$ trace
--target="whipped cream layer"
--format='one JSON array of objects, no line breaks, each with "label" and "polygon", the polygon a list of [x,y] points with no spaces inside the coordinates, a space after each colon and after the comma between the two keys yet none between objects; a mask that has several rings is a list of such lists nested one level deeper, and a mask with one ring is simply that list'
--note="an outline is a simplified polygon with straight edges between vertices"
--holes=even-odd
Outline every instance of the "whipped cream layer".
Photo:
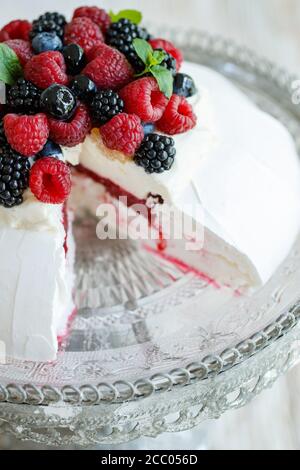
[{"label": "whipped cream layer", "polygon": [[74,249],[71,230],[68,235],[68,251],[67,258],[64,247],[66,233],[63,222],[62,206],[48,205],[37,201],[28,189],[24,196],[24,204],[10,209],[0,208],[0,325],[0,340],[5,343],[7,355],[19,359],[37,361],[50,361],[56,358],[58,346],[58,336],[64,333],[67,321],[74,309],[72,298]]},{"label": "whipped cream layer", "polygon": [[148,174],[133,162],[124,163],[108,157],[97,134],[87,137],[79,156],[80,163],[89,170],[113,182],[139,199],[146,199],[149,193],[161,195],[166,203],[193,217],[195,211],[188,209],[200,204],[205,220],[195,220],[205,228],[205,245],[201,253],[187,253],[177,244],[168,244],[172,254],[180,259],[187,258],[190,265],[203,270],[211,276],[221,281],[235,286],[256,287],[267,281],[287,255],[298,233],[300,224],[300,169],[294,143],[288,131],[276,120],[256,107],[247,96],[225,78],[211,69],[191,63],[185,63],[182,71],[193,77],[200,93],[192,99],[198,119],[198,126],[190,132],[175,137],[177,154],[175,163],[171,170],[161,174]]}]

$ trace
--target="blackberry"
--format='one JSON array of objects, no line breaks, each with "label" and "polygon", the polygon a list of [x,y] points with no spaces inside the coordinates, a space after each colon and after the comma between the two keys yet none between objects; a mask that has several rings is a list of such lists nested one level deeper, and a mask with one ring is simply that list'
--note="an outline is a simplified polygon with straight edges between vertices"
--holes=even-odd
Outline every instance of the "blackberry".
[{"label": "blackberry", "polygon": [[137,38],[143,39],[147,41],[150,39],[150,36],[146,29],[140,27],[127,19],[122,19],[115,23],[112,23],[106,34],[107,43],[113,47],[114,47],[124,54],[135,70],[137,72],[141,72],[144,70],[145,66],[141,60],[137,55],[133,46],[133,40]]},{"label": "blackberry", "polygon": [[144,168],[147,173],[161,173],[171,169],[176,155],[175,143],[173,138],[153,133],[147,135],[135,155],[134,160],[136,164]]},{"label": "blackberry", "polygon": [[66,17],[63,15],[57,12],[46,12],[37,19],[37,21],[42,21],[46,20],[48,21],[52,21],[58,25],[63,27],[67,24]]},{"label": "blackberry", "polygon": [[29,186],[29,177],[30,163],[28,159],[16,153],[7,145],[0,149],[0,205],[9,208],[19,205],[23,202],[23,193]]},{"label": "blackberry", "polygon": [[173,56],[162,49],[155,49],[155,51],[157,51],[164,52],[165,56],[166,56],[164,60],[162,61],[160,65],[165,67],[171,72],[173,76],[175,76],[177,72],[177,64],[176,60]]},{"label": "blackberry", "polygon": [[105,90],[97,92],[91,103],[91,113],[94,123],[97,123],[98,125],[102,125],[106,123],[115,116],[119,114],[123,111],[124,107],[124,103],[117,93],[111,90]]},{"label": "blackberry", "polygon": [[48,12],[40,16],[37,20],[33,21],[32,28],[30,34],[30,38],[33,39],[37,35],[44,32],[53,32],[57,34],[63,40],[64,32],[64,28],[66,24],[66,20],[64,16],[59,14],[55,12],[53,13]]},{"label": "blackberry", "polygon": [[30,82],[22,78],[21,78],[8,90],[7,97],[7,106],[16,112],[26,114],[35,114],[39,112],[40,108],[40,99],[41,91],[34,85]]}]

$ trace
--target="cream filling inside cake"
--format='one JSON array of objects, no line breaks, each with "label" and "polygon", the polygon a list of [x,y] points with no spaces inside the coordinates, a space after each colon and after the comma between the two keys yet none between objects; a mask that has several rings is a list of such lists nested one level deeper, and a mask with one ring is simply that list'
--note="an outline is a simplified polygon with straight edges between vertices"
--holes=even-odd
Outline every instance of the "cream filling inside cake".
[{"label": "cream filling inside cake", "polygon": [[7,357],[11,356],[15,358],[36,361],[50,361],[56,358],[58,346],[58,338],[65,334],[68,321],[74,310],[74,305],[72,300],[73,278],[74,246],[70,220],[66,242],[66,232],[63,221],[64,217],[63,206],[47,205],[36,200],[28,189],[24,195],[24,203],[20,206],[10,209],[0,208],[0,326],[0,340],[5,343]]},{"label": "cream filling inside cake", "polygon": [[199,90],[198,96],[192,98],[198,119],[197,129],[175,137],[177,152],[176,161],[171,170],[162,174],[148,174],[134,163],[120,161],[104,149],[98,134],[94,132],[77,152],[76,160],[93,173],[111,181],[139,199],[147,199],[149,193],[162,196],[164,202],[194,218],[189,208],[199,204],[205,217],[194,221],[204,227],[204,248],[198,252],[187,252],[177,240],[169,242],[164,253],[181,261],[223,283],[238,287],[258,287],[269,279],[287,255],[298,233],[300,221],[300,170],[294,143],[288,131],[276,120],[261,111],[239,90],[221,75],[205,67],[186,63],[182,71],[193,77]]}]

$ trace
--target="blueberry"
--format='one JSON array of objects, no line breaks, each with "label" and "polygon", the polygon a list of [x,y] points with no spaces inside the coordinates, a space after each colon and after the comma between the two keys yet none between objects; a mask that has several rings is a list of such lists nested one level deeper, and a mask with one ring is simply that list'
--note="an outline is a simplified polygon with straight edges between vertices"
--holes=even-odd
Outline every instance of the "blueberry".
[{"label": "blueberry", "polygon": [[48,156],[54,157],[58,159],[63,159],[63,154],[62,150],[60,146],[54,142],[50,140],[48,140],[44,147],[39,153],[37,156],[37,158],[46,157],[50,157]]},{"label": "blueberry", "polygon": [[174,79],[174,81],[173,90],[175,94],[189,98],[197,93],[197,89],[194,81],[193,78],[188,75],[181,73],[177,73]]},{"label": "blueberry", "polygon": [[84,67],[86,63],[86,61],[84,51],[79,45],[75,44],[70,44],[65,47],[64,46],[63,53],[62,51],[66,63],[68,74],[73,75],[79,74]]},{"label": "blueberry", "polygon": [[74,95],[79,99],[85,101],[91,101],[97,91],[97,88],[94,82],[86,76],[84,75],[76,75],[70,84],[70,88]]},{"label": "blueberry", "polygon": [[70,89],[65,86],[54,84],[47,88],[41,95],[41,107],[44,111],[44,112],[57,119],[62,120],[68,120],[72,115],[75,110],[76,106],[76,99]]},{"label": "blueberry", "polygon": [[54,32],[43,32],[34,37],[32,41],[32,47],[35,53],[38,54],[48,51],[59,51],[63,48],[62,42],[58,35]]},{"label": "blueberry", "polygon": [[145,135],[153,133],[155,130],[155,125],[152,123],[143,123],[142,126],[143,124],[144,133]]}]

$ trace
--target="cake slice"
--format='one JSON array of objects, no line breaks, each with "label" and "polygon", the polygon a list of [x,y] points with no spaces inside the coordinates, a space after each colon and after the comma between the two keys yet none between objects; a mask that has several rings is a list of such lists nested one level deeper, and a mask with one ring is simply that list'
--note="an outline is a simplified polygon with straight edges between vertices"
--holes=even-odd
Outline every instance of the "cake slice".
[{"label": "cake slice", "polygon": [[28,189],[24,194],[24,200],[23,204],[10,210],[0,207],[0,317],[0,341],[4,341],[7,356],[24,360],[41,361],[50,361],[56,358],[60,340],[67,334],[68,321],[76,310],[72,299],[74,278],[73,268],[74,258],[74,243],[72,233],[72,216],[67,210],[65,205],[48,205],[38,201]]},{"label": "cake slice", "polygon": [[[181,240],[169,239],[164,226],[151,221],[157,232],[156,241],[145,239],[145,246],[153,252],[181,265],[186,269],[192,269],[222,284],[241,289],[257,288],[268,281],[290,250],[299,230],[300,218],[300,176],[299,165],[294,143],[287,130],[276,120],[261,111],[240,91],[226,79],[206,67],[185,63],[181,71],[193,77],[199,93],[190,99],[198,119],[197,126],[188,133],[174,136],[177,153],[174,164],[170,170],[160,174],[148,174],[132,160],[126,161],[117,158],[104,147],[100,134],[94,131],[86,140],[80,156],[80,169],[97,182],[103,184],[113,197],[126,196],[128,205],[144,202],[154,214],[163,207],[171,207],[196,223],[198,233],[203,235],[203,245],[199,248],[190,245],[195,233],[183,232]],[[129,218],[127,208],[119,200],[116,206],[121,215],[118,219],[124,222]],[[195,207],[202,208],[195,217]],[[161,244],[161,238],[165,238],[165,243]],[[153,198],[157,201],[153,208]]]}]

